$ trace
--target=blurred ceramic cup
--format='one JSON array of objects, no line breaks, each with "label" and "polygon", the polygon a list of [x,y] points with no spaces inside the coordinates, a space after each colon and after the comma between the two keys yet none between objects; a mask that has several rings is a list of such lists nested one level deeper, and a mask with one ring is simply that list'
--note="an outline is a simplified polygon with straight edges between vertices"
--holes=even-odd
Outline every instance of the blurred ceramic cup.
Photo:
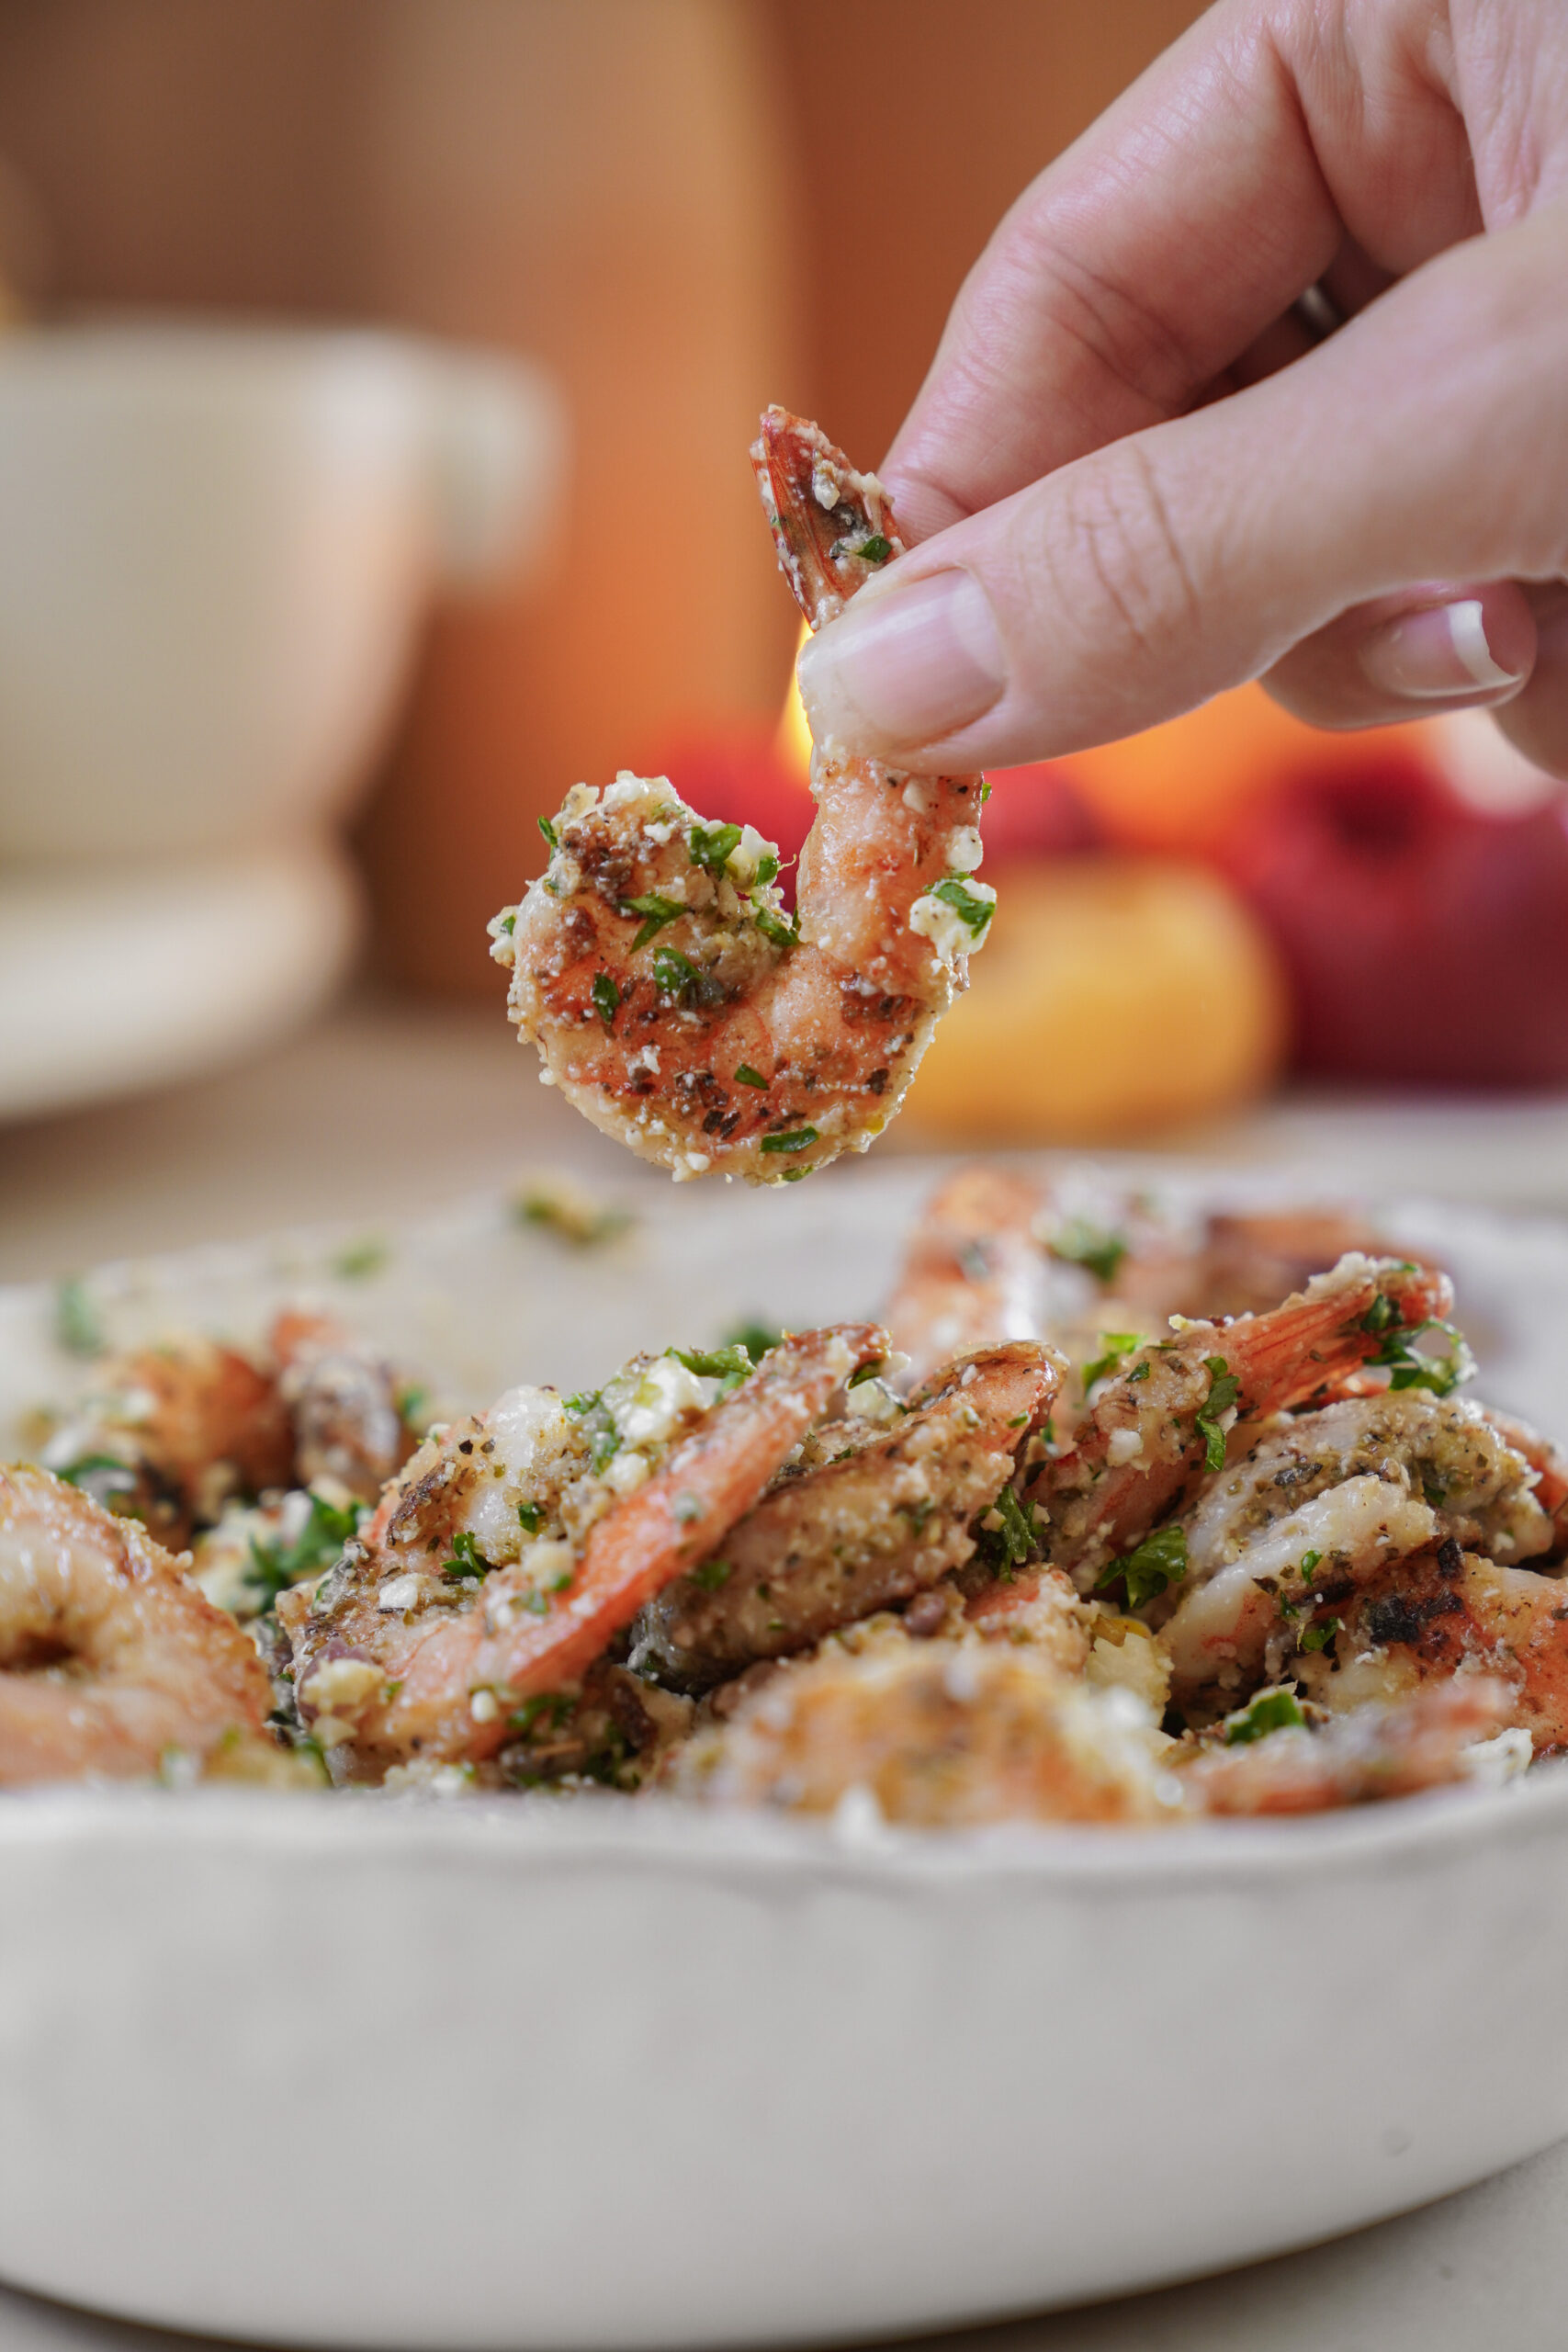
[{"label": "blurred ceramic cup", "polygon": [[560,483],[566,433],[550,380],[525,363],[376,333],[105,322],[18,333],[0,339],[0,861],[34,863],[199,853],[321,832],[352,808],[389,722],[428,598],[445,589],[471,593],[524,569],[545,537]]}]

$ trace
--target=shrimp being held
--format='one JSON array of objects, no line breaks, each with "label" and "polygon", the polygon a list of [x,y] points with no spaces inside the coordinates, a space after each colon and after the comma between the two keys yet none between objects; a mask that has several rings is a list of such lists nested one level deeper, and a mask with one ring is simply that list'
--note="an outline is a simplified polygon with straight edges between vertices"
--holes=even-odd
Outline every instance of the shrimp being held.
[{"label": "shrimp being held", "polygon": [[[819,745],[811,763],[818,814],[801,859],[795,922],[786,922],[775,885],[778,854],[749,828],[702,820],[665,781],[624,776],[603,792],[577,786],[547,831],[551,854],[547,872],[491,925],[495,958],[511,967],[509,1017],[541,1054],[544,1076],[600,1127],[682,1179],[718,1170],[756,1183],[797,1180],[850,1148],[866,1149],[896,1112],[940,1016],[966,981],[966,957],[985,933],[995,894],[971,877],[980,862],[980,777],[919,778]],[[751,455],[784,571],[813,628],[829,619],[903,544],[881,485],[854,471],[815,426],[771,409]]]},{"label": "shrimp being held", "polygon": [[74,1487],[43,1470],[23,1467],[0,1471],[0,1784],[22,1784],[96,1774],[121,1777],[152,1774],[170,1748],[207,1759],[227,1737],[261,1736],[273,1702],[269,1679],[251,1642],[231,1619],[205,1600],[171,1557],[135,1521],[111,1515]]}]

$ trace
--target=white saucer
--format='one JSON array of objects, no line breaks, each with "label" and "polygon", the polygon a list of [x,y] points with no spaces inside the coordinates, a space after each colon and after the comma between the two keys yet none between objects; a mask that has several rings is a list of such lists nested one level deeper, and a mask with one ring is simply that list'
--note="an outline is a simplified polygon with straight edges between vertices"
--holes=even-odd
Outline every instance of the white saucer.
[{"label": "white saucer", "polygon": [[361,928],[358,886],[344,854],[325,842],[306,839],[172,864],[56,866],[0,872],[0,1117],[39,1114],[178,1080],[243,1056],[288,1030],[320,1002],[342,976]]}]

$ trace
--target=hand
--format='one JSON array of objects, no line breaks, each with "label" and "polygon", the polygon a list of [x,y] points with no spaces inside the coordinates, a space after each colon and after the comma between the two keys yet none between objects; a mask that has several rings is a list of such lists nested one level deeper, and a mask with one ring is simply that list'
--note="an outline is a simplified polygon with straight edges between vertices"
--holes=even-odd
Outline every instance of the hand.
[{"label": "hand", "polygon": [[[962,290],[931,372],[883,469],[914,545],[802,652],[801,686],[818,735],[923,772],[963,772],[1063,753],[1144,728],[1257,675],[1297,715],[1328,727],[1365,727],[1477,703],[1490,707],[1524,753],[1568,776],[1568,8],[1563,0],[1222,0],[1011,209]],[[1330,300],[1348,322],[1317,341],[1300,301]]]}]

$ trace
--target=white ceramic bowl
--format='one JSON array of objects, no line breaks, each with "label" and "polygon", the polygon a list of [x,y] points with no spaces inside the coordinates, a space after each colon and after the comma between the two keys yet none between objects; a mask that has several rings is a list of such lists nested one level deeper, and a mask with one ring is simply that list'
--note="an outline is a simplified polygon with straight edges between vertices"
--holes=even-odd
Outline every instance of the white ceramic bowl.
[{"label": "white ceramic bowl", "polygon": [[530,554],[553,511],[565,449],[561,408],[547,380],[523,362],[367,332],[103,322],[17,333],[0,338],[0,856],[21,859],[188,852],[278,836],[339,814],[359,787],[390,713],[427,597],[438,581],[468,584]]},{"label": "white ceramic bowl", "polygon": [[[1461,1791],[1314,1821],[1151,1833],[1024,1830],[935,1837],[713,1815],[622,1800],[410,1801],[65,1790],[0,1804],[0,2273],[42,2292],[163,2324],[295,2343],[444,2347],[722,2346],[926,2327],[1126,2290],[1294,2246],[1450,2191],[1568,2132],[1568,2034],[1556,2029],[1568,1952],[1568,1776],[1551,1767],[1503,1792]],[[87,1297],[117,1341],[189,1321],[244,1335],[284,1296],[316,1295],[395,1342],[455,1400],[530,1375],[578,1383],[644,1340],[708,1340],[748,1309],[795,1320],[873,1308],[927,1167],[885,1164],[828,1180],[814,1200],[661,1194],[625,1241],[575,1254],[489,1201],[393,1234],[375,1272],[336,1235],[299,1235],[99,1272]],[[1446,1252],[1484,1355],[1483,1389],[1560,1429],[1568,1421],[1568,1232],[1405,1205],[1392,1229]],[[45,1289],[0,1293],[0,1429],[71,1382]]]}]

